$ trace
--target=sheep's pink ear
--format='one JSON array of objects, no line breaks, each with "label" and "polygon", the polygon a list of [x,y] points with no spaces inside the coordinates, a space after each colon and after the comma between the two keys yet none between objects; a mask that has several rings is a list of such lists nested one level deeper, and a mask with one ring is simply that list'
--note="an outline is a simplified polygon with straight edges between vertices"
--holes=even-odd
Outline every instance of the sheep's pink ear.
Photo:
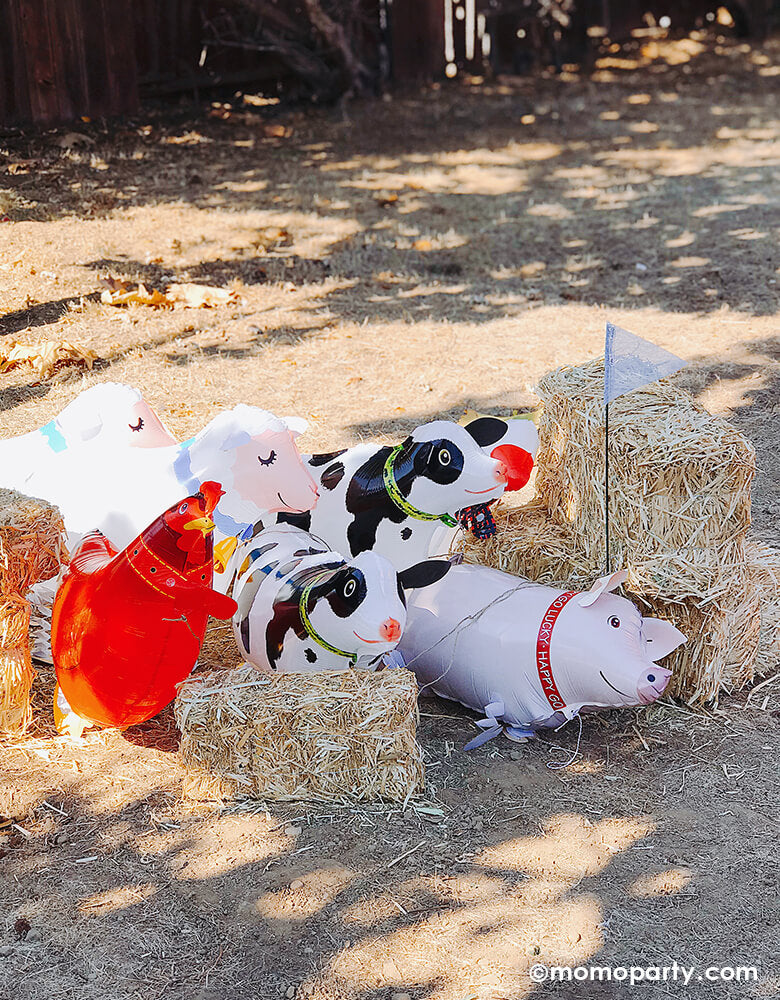
[{"label": "sheep's pink ear", "polygon": [[309,423],[303,418],[292,416],[287,417],[283,417],[282,420],[290,432],[293,438],[296,438],[305,432],[309,427]]},{"label": "sheep's pink ear", "polygon": [[628,574],[626,570],[618,570],[608,575],[601,577],[595,581],[590,590],[580,596],[577,602],[583,607],[588,607],[595,603],[596,600],[604,594],[615,590],[626,581]]}]

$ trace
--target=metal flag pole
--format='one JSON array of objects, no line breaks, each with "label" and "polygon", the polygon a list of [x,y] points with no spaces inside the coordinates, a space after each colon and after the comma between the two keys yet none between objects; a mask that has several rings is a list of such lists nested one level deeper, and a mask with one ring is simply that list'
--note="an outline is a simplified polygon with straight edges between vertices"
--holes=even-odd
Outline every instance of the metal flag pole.
[{"label": "metal flag pole", "polygon": [[606,573],[610,574],[610,556],[609,533],[609,402],[605,403],[605,536],[606,558]]}]

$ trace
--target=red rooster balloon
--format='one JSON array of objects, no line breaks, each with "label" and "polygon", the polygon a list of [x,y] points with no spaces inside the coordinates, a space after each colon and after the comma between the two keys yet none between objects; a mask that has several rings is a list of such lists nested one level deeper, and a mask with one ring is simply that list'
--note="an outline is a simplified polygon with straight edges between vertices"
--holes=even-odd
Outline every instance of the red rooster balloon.
[{"label": "red rooster balloon", "polygon": [[199,654],[209,614],[224,619],[231,617],[237,604],[230,598],[213,590],[213,522],[210,516],[223,492],[218,483],[204,482],[199,493],[172,506],[120,554],[101,532],[89,532],[75,551],[54,603],[52,625],[52,649],[58,683],[74,714],[96,725],[125,728],[149,719],[175,698],[177,684],[189,675]]}]

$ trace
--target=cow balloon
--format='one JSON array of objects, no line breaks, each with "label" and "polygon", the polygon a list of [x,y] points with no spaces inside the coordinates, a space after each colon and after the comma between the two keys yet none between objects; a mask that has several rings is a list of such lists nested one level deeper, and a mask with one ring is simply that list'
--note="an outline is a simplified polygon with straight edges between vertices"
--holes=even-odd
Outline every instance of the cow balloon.
[{"label": "cow balloon", "polygon": [[35,482],[36,495],[43,496],[51,487],[48,483],[67,474],[69,462],[85,448],[94,456],[101,449],[109,453],[129,448],[142,449],[175,445],[176,441],[138,389],[125,384],[108,382],[93,386],[83,391],[54,418],[38,430],[0,441],[0,486],[31,494],[35,492],[30,487],[31,480]]},{"label": "cow balloon", "polygon": [[423,689],[485,713],[483,740],[505,729],[509,736],[524,737],[541,728],[557,727],[583,710],[650,704],[662,695],[672,674],[656,662],[687,640],[674,625],[654,618],[644,618],[633,603],[611,592],[627,578],[623,571],[600,578],[587,593],[561,591],[481,566],[457,565],[439,583],[410,596],[407,623],[399,648],[409,668],[414,671]]},{"label": "cow balloon", "polygon": [[396,447],[373,444],[360,445],[344,451],[309,456],[306,462],[319,483],[320,501],[311,515],[281,517],[321,537],[334,549],[355,556],[370,550],[386,557],[401,571],[427,558],[438,528],[445,524],[453,529],[457,524],[454,515],[464,508],[499,498],[508,485],[504,463],[485,454],[468,429],[452,422],[439,420],[418,427]]},{"label": "cow balloon", "polygon": [[285,524],[264,530],[239,548],[233,558],[239,567],[232,594],[239,605],[233,620],[235,638],[245,659],[260,669],[287,671],[345,669],[352,665],[370,668],[398,644],[406,621],[405,589],[429,585],[440,579],[451,567],[447,561],[426,561],[399,574],[388,560],[372,552],[363,552],[349,561],[300,528]]}]

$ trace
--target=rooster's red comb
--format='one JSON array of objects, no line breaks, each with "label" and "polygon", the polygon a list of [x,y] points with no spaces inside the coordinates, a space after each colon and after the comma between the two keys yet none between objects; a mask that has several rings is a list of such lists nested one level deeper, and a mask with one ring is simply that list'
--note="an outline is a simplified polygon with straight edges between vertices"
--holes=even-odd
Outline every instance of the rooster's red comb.
[{"label": "rooster's red comb", "polygon": [[206,509],[206,513],[210,515],[212,514],[220,498],[224,495],[225,491],[221,488],[221,484],[214,481],[207,481],[202,483],[199,491],[205,500]]}]

